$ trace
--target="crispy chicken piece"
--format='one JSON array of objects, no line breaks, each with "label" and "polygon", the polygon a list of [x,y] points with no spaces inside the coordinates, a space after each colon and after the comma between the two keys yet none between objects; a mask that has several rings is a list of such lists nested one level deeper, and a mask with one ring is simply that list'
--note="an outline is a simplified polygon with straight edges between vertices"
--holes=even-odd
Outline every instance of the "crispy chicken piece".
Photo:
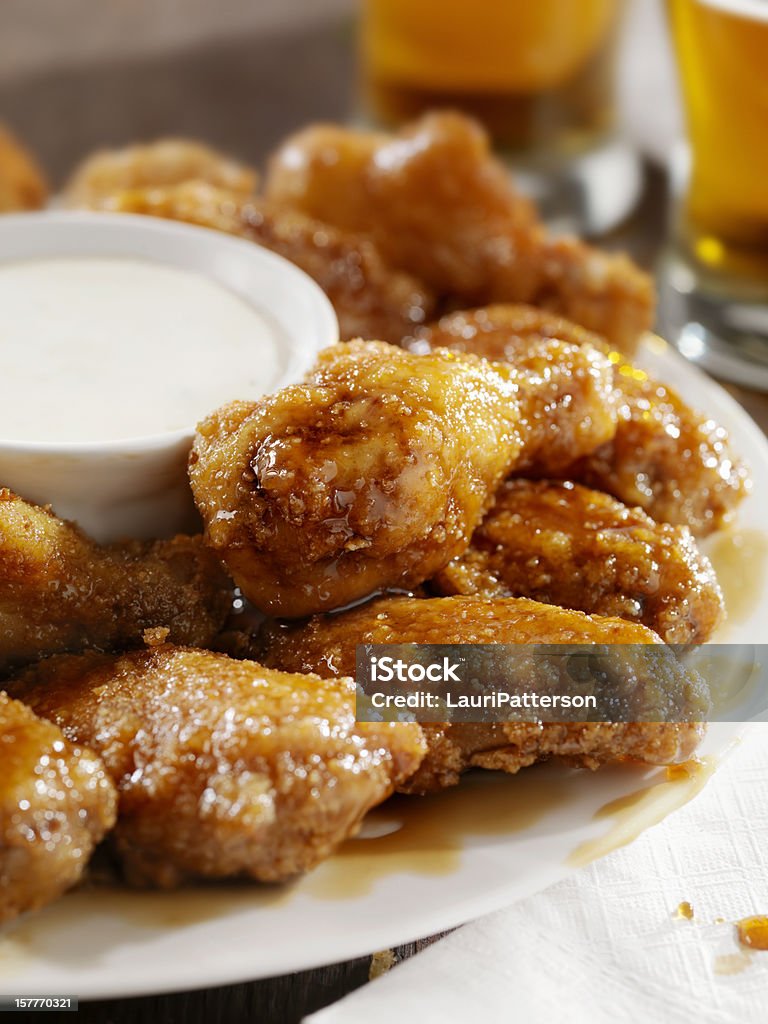
[{"label": "crispy chicken piece", "polygon": [[437,593],[445,596],[478,594],[489,597],[525,597],[548,604],[639,622],[654,630],[669,644],[699,643],[709,638],[724,617],[723,597],[710,562],[698,550],[688,528],[655,523],[639,508],[630,509],[607,495],[569,482],[510,480],[500,489],[489,512],[475,532],[468,550],[438,573],[431,585]]},{"label": "crispy chicken piece", "polygon": [[103,198],[100,208],[116,212],[144,214],[180,221],[218,230],[255,242],[288,259],[312,277],[328,296],[338,316],[341,339],[346,340],[358,336],[373,337],[396,343],[431,316],[435,307],[431,290],[411,276],[391,269],[383,260],[375,245],[365,237],[330,226],[257,198],[236,196],[225,190],[203,182],[188,182],[181,185],[117,191]]},{"label": "crispy chicken piece", "polygon": [[628,505],[641,507],[658,521],[688,526],[699,537],[722,527],[732,518],[735,508],[751,488],[747,467],[730,450],[727,432],[710,418],[690,408],[676,393],[624,359],[602,338],[562,318],[527,306],[498,305],[449,315],[417,332],[406,344],[410,351],[425,352],[436,346],[477,354],[493,360],[507,360],[513,365],[544,339],[559,338],[573,345],[603,351],[614,364],[614,377],[618,396],[619,420],[615,436],[566,470],[565,475],[611,494]]},{"label": "crispy chicken piece", "polygon": [[383,596],[348,610],[330,614],[319,614],[296,624],[267,619],[260,636],[261,659],[265,665],[287,671],[339,675],[355,674],[355,645],[408,643],[429,644],[662,644],[661,638],[645,626],[617,618],[595,616],[522,598],[490,598],[471,595],[433,598],[416,598],[408,596]]},{"label": "crispy chicken piece", "polygon": [[727,431],[712,418],[689,407],[673,389],[656,381],[645,373],[622,364],[618,370],[621,377],[619,405],[619,423],[615,438],[574,464],[571,474],[588,485],[612,494],[627,504],[641,506],[658,521],[688,526],[694,535],[702,537],[724,527],[732,520],[737,507],[752,487],[748,466],[732,451]]},{"label": "crispy chicken piece", "polygon": [[654,294],[651,280],[625,256],[602,253],[573,238],[552,239],[540,222],[533,205],[516,191],[506,168],[491,155],[487,134],[473,121],[455,112],[427,114],[395,135],[363,132],[335,125],[313,125],[289,138],[273,157],[266,183],[267,198],[346,229],[367,232],[390,263],[424,280],[452,307],[501,302],[529,302],[563,314],[605,335],[628,353],[653,322]]},{"label": "crispy chicken piece", "polygon": [[52,901],[79,881],[96,845],[114,824],[117,799],[115,790],[100,760],[92,751],[70,744],[57,727],[39,718],[25,706],[0,691],[0,924]]},{"label": "crispy chicken piece", "polygon": [[[614,618],[601,618],[524,599],[471,597],[430,598],[384,597],[346,612],[315,617],[297,626],[268,622],[261,636],[264,663],[291,671],[318,671],[324,674],[346,674],[355,670],[356,644],[607,644],[640,645],[661,643],[659,637],[644,626]],[[551,723],[537,722],[422,724],[429,750],[417,773],[399,787],[401,791],[419,793],[458,783],[460,773],[471,766],[512,772],[550,756],[562,756],[591,770],[606,762],[625,758],[664,764],[688,759],[704,733],[700,723],[684,722]],[[670,658],[664,664],[671,673],[668,685],[672,694],[681,681]],[[636,649],[626,648],[630,662],[637,658]]]},{"label": "crispy chicken piece", "polygon": [[198,537],[179,536],[172,540],[149,543],[133,542],[99,547],[73,524],[60,519],[50,510],[27,503],[8,490],[0,489],[0,674],[49,654],[90,648],[118,649],[141,645],[143,631],[155,627],[167,627],[171,641],[204,646],[218,633],[232,605],[232,586],[215,558]]},{"label": "crispy chicken piece", "polygon": [[243,593],[262,611],[293,617],[344,605],[385,587],[415,587],[464,550],[494,491],[510,470],[549,443],[550,434],[569,439],[572,449],[586,451],[614,430],[613,410],[604,398],[610,395],[610,366],[596,353],[589,354],[581,375],[571,372],[580,362],[563,358],[563,347],[556,341],[530,355],[524,370],[442,351],[419,357],[383,343],[359,341],[327,348],[305,384],[288,387],[262,400],[229,404],[200,424],[190,460],[191,486],[205,525],[206,540],[223,559]]},{"label": "crispy chicken piece", "polygon": [[135,884],[171,887],[195,877],[216,878],[244,876],[268,882],[282,881],[313,867],[356,831],[364,815],[418,768],[425,749],[421,729],[415,724],[356,724],[354,680],[285,674],[209,652],[165,645],[119,657],[96,654],[56,657],[31,668],[14,688],[39,712],[57,723],[71,739],[91,744],[101,755],[119,791],[119,814],[113,840],[128,879]]},{"label": "crispy chicken piece", "polygon": [[[268,663],[309,665],[315,662],[327,671],[343,672],[354,666],[356,643],[645,643],[659,641],[649,630],[616,620],[592,618],[576,612],[565,612],[522,599],[489,601],[476,598],[458,598],[415,602],[401,598],[385,598],[353,611],[334,616],[317,617],[302,627],[288,629],[274,625],[266,629],[263,637]],[[689,758],[703,735],[703,726],[696,723],[492,723],[423,724],[429,751],[418,772],[399,789],[404,792],[423,793],[458,783],[461,771],[474,767],[514,772],[537,761],[556,756],[592,770],[609,761],[631,759],[656,764],[674,763]]]},{"label": "crispy chicken piece", "polygon": [[48,197],[48,186],[44,176],[34,157],[28,152],[6,127],[0,124],[0,213],[38,209],[44,206]]},{"label": "crispy chicken piece", "polygon": [[76,169],[64,189],[63,198],[67,206],[109,209],[114,195],[125,190],[151,188],[164,189],[188,182],[204,182],[224,190],[233,197],[243,198],[254,195],[259,179],[255,170],[200,142],[181,138],[165,138],[146,144],[131,145],[121,149],[99,151],[86,158]]}]

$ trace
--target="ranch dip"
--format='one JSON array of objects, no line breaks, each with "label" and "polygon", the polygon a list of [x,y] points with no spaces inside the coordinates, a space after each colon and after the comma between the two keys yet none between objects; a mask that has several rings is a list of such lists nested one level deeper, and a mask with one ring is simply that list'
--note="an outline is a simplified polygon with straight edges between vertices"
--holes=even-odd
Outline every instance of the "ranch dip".
[{"label": "ranch dip", "polygon": [[255,398],[273,389],[282,370],[281,354],[285,352],[279,327],[242,298],[207,277],[194,272],[147,261],[116,258],[67,258],[0,263],[0,441],[87,442],[126,440],[191,428],[218,406],[235,398]]}]

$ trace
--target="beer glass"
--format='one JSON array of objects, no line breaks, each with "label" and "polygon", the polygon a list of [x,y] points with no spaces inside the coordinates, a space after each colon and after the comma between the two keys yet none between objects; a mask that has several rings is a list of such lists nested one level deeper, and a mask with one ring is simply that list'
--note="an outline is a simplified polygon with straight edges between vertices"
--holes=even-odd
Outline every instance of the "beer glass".
[{"label": "beer glass", "polygon": [[662,325],[682,352],[720,377],[768,391],[768,0],[668,0],[688,130],[688,150],[676,158],[673,169],[673,240],[662,269]]},{"label": "beer glass", "polygon": [[615,56],[624,0],[364,0],[361,24],[362,93],[365,118],[390,129],[428,110],[451,107],[477,117],[488,129],[498,150],[513,163],[519,181],[537,199],[545,217],[559,226],[591,233],[603,231],[624,217],[638,196],[640,177],[636,156],[615,134]]}]

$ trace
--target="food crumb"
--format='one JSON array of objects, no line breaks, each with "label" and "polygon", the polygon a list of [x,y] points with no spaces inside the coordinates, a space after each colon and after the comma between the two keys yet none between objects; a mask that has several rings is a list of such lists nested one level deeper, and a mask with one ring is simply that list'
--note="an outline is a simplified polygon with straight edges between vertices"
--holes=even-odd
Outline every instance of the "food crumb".
[{"label": "food crumb", "polygon": [[397,957],[391,949],[386,949],[372,954],[369,972],[369,980],[372,980],[388,972],[397,962]]},{"label": "food crumb", "polygon": [[692,758],[687,761],[680,763],[666,766],[666,776],[668,781],[681,781],[692,777],[701,769],[702,765],[698,758]]},{"label": "food crumb", "polygon": [[694,917],[694,910],[690,902],[686,901],[681,901],[677,907],[672,916],[676,919],[692,920]]},{"label": "food crumb", "polygon": [[145,629],[142,634],[145,644],[149,647],[154,647],[162,645],[167,639],[170,633],[170,627],[158,626]]},{"label": "food crumb", "polygon": [[768,950],[768,915],[754,915],[740,920],[736,922],[738,940],[741,945],[756,950]]}]

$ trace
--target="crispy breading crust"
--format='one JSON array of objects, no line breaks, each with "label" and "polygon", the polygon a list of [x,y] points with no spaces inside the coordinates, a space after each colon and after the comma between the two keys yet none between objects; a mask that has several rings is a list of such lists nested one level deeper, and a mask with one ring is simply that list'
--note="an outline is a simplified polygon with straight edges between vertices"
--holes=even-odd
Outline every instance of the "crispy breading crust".
[{"label": "crispy breading crust", "polygon": [[14,691],[39,712],[57,723],[70,738],[91,744],[102,756],[119,792],[119,817],[113,839],[126,875],[134,884],[170,887],[195,877],[218,878],[243,876],[270,882],[282,881],[313,867],[356,830],[364,815],[417,769],[426,748],[418,724],[356,724],[354,681],[286,674],[209,652],[163,645],[117,658],[105,655],[60,656],[39,664],[14,683]]},{"label": "crispy breading crust", "polygon": [[244,198],[255,193],[258,182],[256,171],[207,145],[194,140],[179,138],[163,138],[147,144],[137,144],[114,150],[101,150],[90,155],[77,167],[63,191],[63,199],[68,206],[109,209],[113,195],[131,189],[165,189],[191,181],[204,182],[226,191],[231,196]]},{"label": "crispy breading crust", "polygon": [[41,169],[33,156],[6,127],[0,124],[0,213],[16,212],[40,209],[46,204],[48,197],[48,185]]},{"label": "crispy breading crust", "polygon": [[106,546],[97,545],[71,523],[59,519],[51,510],[25,502],[5,488],[0,493],[0,674],[50,654],[94,648],[105,650],[141,646],[144,631],[153,627],[168,627],[170,641],[206,646],[220,630],[232,605],[232,586],[214,555],[204,546],[200,537],[179,536],[172,540],[144,543],[136,541]]},{"label": "crispy breading crust", "polygon": [[430,585],[439,595],[478,594],[489,597],[526,597],[548,604],[644,623],[670,644],[701,643],[710,637],[724,617],[723,597],[709,560],[699,552],[688,528],[655,523],[639,508],[630,509],[605,494],[571,483],[513,480],[501,487],[489,512],[475,532],[468,550],[438,573]]},{"label": "crispy breading crust", "polygon": [[100,759],[89,749],[71,744],[56,726],[39,718],[28,708],[0,691],[0,923],[47,904],[79,881],[96,845],[114,824],[117,795]]}]

